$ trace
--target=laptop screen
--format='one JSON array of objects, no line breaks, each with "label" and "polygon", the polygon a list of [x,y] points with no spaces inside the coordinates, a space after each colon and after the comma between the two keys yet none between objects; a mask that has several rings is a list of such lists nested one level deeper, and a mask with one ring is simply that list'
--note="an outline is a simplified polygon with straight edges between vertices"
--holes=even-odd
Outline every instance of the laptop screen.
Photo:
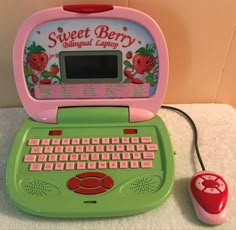
[{"label": "laptop screen", "polygon": [[154,94],[157,88],[159,69],[158,51],[154,41],[150,33],[141,25],[131,21],[118,19],[112,19],[108,20],[102,19],[68,19],[64,20],[57,20],[45,23],[37,27],[32,31],[27,40],[25,49],[24,66],[25,77],[30,95],[39,100],[70,99],[97,99],[138,98],[149,98]]},{"label": "laptop screen", "polygon": [[164,99],[168,80],[168,52],[164,36],[157,23],[146,14],[130,8],[114,6],[113,8],[106,11],[85,14],[67,11],[60,7],[44,10],[29,17],[18,31],[14,45],[13,61],[16,85],[22,102],[28,114],[38,121],[56,122],[58,109],[63,108],[87,106],[98,106],[129,107],[129,121],[145,120],[149,119],[157,113]]}]

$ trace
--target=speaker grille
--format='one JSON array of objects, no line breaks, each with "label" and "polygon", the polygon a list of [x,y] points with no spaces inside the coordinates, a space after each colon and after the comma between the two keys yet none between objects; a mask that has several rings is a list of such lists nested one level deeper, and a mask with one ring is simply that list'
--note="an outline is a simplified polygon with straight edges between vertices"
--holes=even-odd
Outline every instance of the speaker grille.
[{"label": "speaker grille", "polygon": [[142,176],[144,177],[139,177],[129,182],[123,187],[122,191],[129,194],[137,194],[135,195],[142,194],[148,194],[156,192],[160,187],[161,185],[161,178],[158,176]]},{"label": "speaker grille", "polygon": [[29,195],[38,197],[42,197],[50,195],[54,195],[57,193],[59,193],[59,190],[53,185],[47,182],[41,180],[35,179],[25,179],[21,181],[21,187],[23,191]]}]

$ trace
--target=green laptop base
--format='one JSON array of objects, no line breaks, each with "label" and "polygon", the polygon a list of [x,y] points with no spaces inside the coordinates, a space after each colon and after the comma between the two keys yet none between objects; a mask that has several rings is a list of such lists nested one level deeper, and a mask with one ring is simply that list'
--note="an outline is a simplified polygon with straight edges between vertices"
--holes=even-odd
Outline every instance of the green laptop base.
[{"label": "green laptop base", "polygon": [[[43,124],[29,119],[24,122],[17,135],[13,144],[8,163],[7,174],[7,185],[10,198],[18,208],[30,214],[49,217],[72,218],[103,217],[134,215],[158,207],[166,200],[172,189],[174,178],[174,153],[167,129],[159,115],[148,121],[134,123],[128,123],[128,111],[123,108],[108,109],[104,108],[93,108],[80,108],[78,113],[77,108],[61,109],[58,113],[58,124]],[[96,152],[95,146],[89,153],[80,152],[75,154],[77,145],[72,146],[73,152],[51,153],[57,156],[58,165],[64,167],[55,169],[55,165],[47,170],[43,168],[45,164],[51,165],[56,164],[48,152],[33,153],[29,153],[33,147],[28,145],[30,139],[47,139],[51,143],[53,139],[80,139],[99,140],[99,144],[105,147],[109,144],[100,143],[106,137],[122,139],[126,137],[130,140],[136,140],[142,137],[151,137],[153,144],[159,147],[154,151],[155,159],[145,159],[149,162],[152,161],[152,167],[135,167],[134,160],[140,166],[142,160],[137,157],[137,149],[128,152],[127,156],[115,150],[107,151],[109,155],[107,160],[107,153],[98,152],[95,156],[99,156],[99,160],[93,159],[90,168],[80,169],[76,166],[88,164],[87,159],[81,159],[80,156],[89,157]],[[26,154],[34,156],[35,160],[41,155],[46,155],[46,158],[41,157],[41,163],[24,162]],[[30,164],[36,164],[42,166],[42,168],[30,171]],[[59,158],[63,153],[68,159],[72,159],[72,164],[68,164],[63,158]],[[125,156],[128,163],[124,163],[123,168],[119,167],[120,162],[124,161]],[[112,159],[115,153],[120,154],[120,159]],[[70,158],[72,153],[78,160]],[[57,145],[52,145],[50,149],[55,149]],[[144,154],[145,149],[139,153]],[[64,151],[68,145],[64,145]],[[94,165],[98,168],[93,169]]]}]

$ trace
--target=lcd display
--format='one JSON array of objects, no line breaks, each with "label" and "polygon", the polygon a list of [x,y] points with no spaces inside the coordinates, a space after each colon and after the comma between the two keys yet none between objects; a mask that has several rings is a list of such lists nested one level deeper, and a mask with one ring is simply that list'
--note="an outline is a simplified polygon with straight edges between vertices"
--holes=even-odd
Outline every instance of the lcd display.
[{"label": "lcd display", "polygon": [[66,75],[68,79],[76,79],[95,78],[117,78],[118,74],[117,57],[118,56],[112,55],[97,55],[95,56],[89,55],[85,56],[67,56],[65,57],[65,61]]},{"label": "lcd display", "polygon": [[83,83],[88,82],[96,83],[116,82],[120,82],[122,78],[122,56],[120,52],[114,51],[93,51],[73,52],[67,51],[69,52],[61,52],[60,55],[60,66],[61,64],[63,82],[68,83]]}]

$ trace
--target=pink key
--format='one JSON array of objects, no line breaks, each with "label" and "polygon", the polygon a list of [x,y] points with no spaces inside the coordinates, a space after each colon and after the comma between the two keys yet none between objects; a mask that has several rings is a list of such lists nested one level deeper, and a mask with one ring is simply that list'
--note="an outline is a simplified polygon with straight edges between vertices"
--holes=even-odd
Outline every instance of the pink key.
[{"label": "pink key", "polygon": [[126,161],[121,161],[120,164],[120,168],[128,168],[128,162]]},{"label": "pink key", "polygon": [[45,163],[44,166],[44,171],[52,171],[53,169],[53,163]]},{"label": "pink key", "polygon": [[76,146],[75,152],[83,152],[84,148],[84,146]]},{"label": "pink key", "polygon": [[141,159],[141,155],[140,152],[135,152],[132,154],[132,158],[135,160],[137,160]]},{"label": "pink key", "polygon": [[65,152],[68,153],[72,153],[74,150],[74,146],[65,146]]},{"label": "pink key", "polygon": [[126,152],[122,153],[122,159],[128,160],[129,158],[130,160],[130,153],[129,152]]},{"label": "pink key", "polygon": [[51,162],[56,162],[57,160],[57,155],[53,154],[54,155],[49,155],[48,161]]},{"label": "pink key", "polygon": [[90,144],[90,139],[88,138],[82,138],[82,144],[85,145]]},{"label": "pink key", "polygon": [[90,145],[86,146],[86,152],[94,152],[94,146]]},{"label": "pink key", "polygon": [[86,163],[84,162],[81,162],[77,163],[77,169],[80,169],[81,170],[86,168]]},{"label": "pink key", "polygon": [[144,168],[152,168],[153,167],[152,162],[153,161],[141,161],[141,167]]},{"label": "pink key", "polygon": [[120,158],[120,154],[118,153],[112,153],[112,160],[119,160]]},{"label": "pink key", "polygon": [[78,154],[71,154],[70,157],[70,161],[78,161]]},{"label": "pink key", "polygon": [[101,160],[98,164],[98,168],[101,169],[106,169],[107,167],[107,162],[101,162]]},{"label": "pink key", "polygon": [[114,137],[111,139],[111,143],[114,144],[119,144],[120,142],[118,137]]},{"label": "pink key", "polygon": [[88,169],[96,169],[96,162],[88,162]]},{"label": "pink key", "polygon": [[63,154],[59,155],[59,161],[67,161],[68,159],[68,154]]},{"label": "pink key", "polygon": [[117,169],[118,167],[118,166],[117,162],[109,162],[109,168],[112,169]]},{"label": "pink key", "polygon": [[126,148],[127,151],[135,151],[135,149],[134,145],[127,145]]},{"label": "pink key", "polygon": [[110,154],[108,153],[102,153],[102,158],[101,156],[102,160],[109,160],[110,156]]},{"label": "pink key", "polygon": [[47,155],[39,155],[38,158],[38,162],[46,162],[47,160]]},{"label": "pink key", "polygon": [[145,148],[144,144],[140,144],[136,145],[136,150],[139,151],[144,151],[145,149]]},{"label": "pink key", "polygon": [[64,148],[63,146],[56,146],[55,149],[55,153],[62,153]]},{"label": "pink key", "polygon": [[32,163],[30,166],[29,170],[32,171],[41,171],[42,169],[42,164],[40,163]]},{"label": "pink key", "polygon": [[91,154],[91,160],[99,160],[99,154],[98,153],[95,153]]},{"label": "pink key", "polygon": [[64,170],[64,163],[56,163],[55,166],[55,170]]},{"label": "pink key", "polygon": [[42,139],[41,141],[41,145],[47,146],[45,145],[50,145],[50,139]]},{"label": "pink key", "polygon": [[52,146],[48,146],[44,148],[44,153],[52,153],[53,151],[53,147]]},{"label": "pink key", "polygon": [[58,138],[54,138],[53,140],[52,138],[52,143],[50,144],[55,145],[60,145],[60,139]]},{"label": "pink key", "polygon": [[155,157],[155,156],[154,152],[143,152],[143,159],[154,159]]},{"label": "pink key", "polygon": [[29,139],[28,141],[28,145],[31,146],[35,146],[39,145],[40,141],[40,139]]},{"label": "pink key", "polygon": [[66,163],[66,170],[74,170],[75,166],[75,163]]},{"label": "pink key", "polygon": [[144,143],[152,143],[152,137],[150,136],[146,136],[148,137],[141,137],[141,142]]},{"label": "pink key", "polygon": [[129,137],[122,137],[121,143],[122,142],[123,144],[127,144],[130,143]]},{"label": "pink key", "polygon": [[108,138],[102,138],[102,144],[109,144],[110,143],[110,139]]},{"label": "pink key", "polygon": [[157,144],[147,144],[147,146],[146,146],[148,151],[154,151],[158,150]]},{"label": "pink key", "polygon": [[131,139],[131,143],[138,144],[139,142],[139,137],[132,137]]},{"label": "pink key", "polygon": [[78,145],[80,143],[80,139],[78,138],[73,138],[72,141],[72,145]]},{"label": "pink key", "polygon": [[60,144],[65,145],[69,145],[70,143],[70,139],[68,138],[63,138],[62,141],[62,143]]},{"label": "pink key", "polygon": [[104,146],[103,145],[99,145],[97,146],[96,147],[96,152],[103,152],[104,150]]},{"label": "pink key", "polygon": [[116,151],[118,151],[123,152],[124,150],[124,145],[116,145]]},{"label": "pink key", "polygon": [[92,138],[92,144],[99,144],[100,141],[99,138]]},{"label": "pink key", "polygon": [[43,151],[43,147],[32,147],[31,150],[31,152],[29,153],[34,154],[41,154]]},{"label": "pink key", "polygon": [[106,151],[109,152],[113,152],[114,150],[114,145],[107,145],[106,147]]},{"label": "pink key", "polygon": [[24,162],[35,162],[36,160],[36,155],[25,155],[24,160]]},{"label": "pink key", "polygon": [[139,168],[139,162],[137,161],[131,161],[130,163],[130,167],[133,168]]},{"label": "pink key", "polygon": [[90,160],[89,159],[89,154],[86,154],[84,153],[80,155],[80,159],[86,161]]}]

